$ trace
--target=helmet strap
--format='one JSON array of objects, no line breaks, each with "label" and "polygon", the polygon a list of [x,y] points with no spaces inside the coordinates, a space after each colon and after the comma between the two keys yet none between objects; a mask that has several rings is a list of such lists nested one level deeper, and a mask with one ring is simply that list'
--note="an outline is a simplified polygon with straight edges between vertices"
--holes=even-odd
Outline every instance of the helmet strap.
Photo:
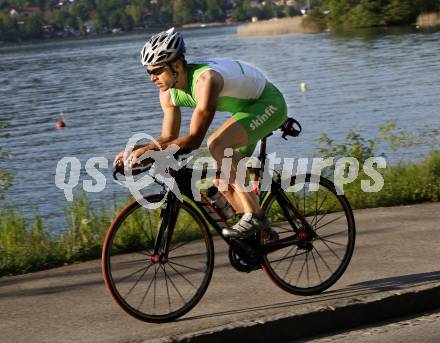
[{"label": "helmet strap", "polygon": [[175,87],[178,82],[178,78],[179,74],[173,67],[171,63],[167,63],[167,65],[171,71],[175,80],[173,84],[173,87],[171,88],[175,88]]}]

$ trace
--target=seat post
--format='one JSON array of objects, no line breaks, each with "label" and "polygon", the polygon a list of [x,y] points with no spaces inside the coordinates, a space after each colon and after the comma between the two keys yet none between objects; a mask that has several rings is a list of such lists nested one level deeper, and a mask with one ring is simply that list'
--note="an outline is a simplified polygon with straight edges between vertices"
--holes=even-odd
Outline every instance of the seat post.
[{"label": "seat post", "polygon": [[266,152],[266,144],[267,136],[262,139],[261,140],[259,154],[258,158],[260,161],[261,162],[260,175],[260,177],[263,171],[267,155]]}]

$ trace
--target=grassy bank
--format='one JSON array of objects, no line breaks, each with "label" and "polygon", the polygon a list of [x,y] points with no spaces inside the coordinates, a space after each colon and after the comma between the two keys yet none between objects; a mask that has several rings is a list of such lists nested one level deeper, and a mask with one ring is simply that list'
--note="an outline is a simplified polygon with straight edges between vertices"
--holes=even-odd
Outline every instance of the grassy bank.
[{"label": "grassy bank", "polygon": [[322,23],[316,20],[304,19],[309,17],[304,17],[296,16],[298,17],[283,18],[274,20],[266,20],[240,25],[237,29],[238,35],[245,36],[272,35],[299,33],[312,33],[321,32],[325,27]]},{"label": "grassy bank", "polygon": [[2,219],[0,223],[0,276],[5,275],[29,272],[58,266],[76,261],[99,258],[103,239],[117,209],[106,209],[103,205],[99,208],[92,207],[85,195],[78,196],[72,205],[66,208],[65,212],[69,226],[67,230],[61,234],[55,236],[50,234],[51,230],[44,223],[37,213],[32,220],[26,219],[24,215],[12,207],[0,208],[0,215]]},{"label": "grassy bank", "polygon": [[417,20],[416,25],[420,27],[425,28],[440,26],[440,13],[429,13],[427,14],[422,14],[418,16]]}]

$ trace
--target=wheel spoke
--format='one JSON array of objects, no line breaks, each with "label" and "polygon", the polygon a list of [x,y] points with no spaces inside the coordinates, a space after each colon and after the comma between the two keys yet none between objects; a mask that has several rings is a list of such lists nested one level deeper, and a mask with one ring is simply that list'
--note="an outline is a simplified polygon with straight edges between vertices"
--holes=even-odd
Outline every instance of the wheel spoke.
[{"label": "wheel spoke", "polygon": [[282,258],[278,259],[272,260],[269,262],[271,263],[284,260],[294,257],[300,256],[306,253],[304,252],[300,252],[302,253],[296,253],[295,255]]},{"label": "wheel spoke", "polygon": [[343,261],[341,259],[334,251],[326,242],[325,240],[321,240],[324,244],[332,253],[339,261]]},{"label": "wheel spoke", "polygon": [[171,258],[171,260],[191,257],[202,256],[207,254],[201,253],[189,253],[191,254],[180,255],[169,257],[168,256],[169,261]]},{"label": "wheel spoke", "polygon": [[[291,267],[292,266],[295,259],[297,255],[295,254],[292,259],[290,263],[289,264],[288,269],[287,267],[286,271],[284,275],[284,279],[286,277]],[[296,251],[297,253],[298,248]]]},{"label": "wheel spoke", "polygon": [[138,254],[150,257],[152,256],[152,254],[148,254],[149,249],[148,251],[147,249],[147,252],[139,251],[134,252],[137,254]]},{"label": "wheel spoke", "polygon": [[189,243],[191,242],[189,241],[185,241],[181,242],[180,244],[178,244],[174,247],[170,249],[169,248],[169,252],[173,251],[182,247],[183,246],[184,246]]},{"label": "wheel spoke", "polygon": [[123,297],[125,298],[129,297],[128,296],[131,292],[137,285],[142,278],[146,273],[152,265],[151,263],[138,278],[134,284],[130,289],[126,295]]},{"label": "wheel spoke", "polygon": [[332,204],[334,205],[327,209],[326,208],[326,212],[319,218],[320,219],[316,221],[314,225],[317,226],[319,222],[321,222],[328,214],[332,213],[335,208],[335,206],[338,204],[334,203],[336,204]]},{"label": "wheel spoke", "polygon": [[345,246],[344,244],[330,240],[329,240],[325,238],[317,236],[319,237],[317,238],[323,241],[331,243],[337,245],[341,246]]},{"label": "wheel spoke", "polygon": [[[298,202],[297,197],[295,192],[294,192],[290,194],[292,194],[292,196],[293,206],[298,209],[300,208]],[[289,199],[290,200],[287,194],[286,192],[286,196],[288,200]],[[279,205],[280,206],[279,202],[277,201]]]},{"label": "wheel spoke", "polygon": [[319,236],[318,234],[318,238],[319,237],[322,239],[326,238],[327,240],[330,237],[332,237],[340,235],[342,233],[346,233],[346,230],[341,230],[341,231],[326,235],[327,236]]},{"label": "wheel spoke", "polygon": [[307,215],[306,214],[306,199],[305,192],[306,186],[304,183],[303,190],[303,206],[304,204],[303,208],[304,206],[303,216]]},{"label": "wheel spoke", "polygon": [[304,263],[303,263],[301,268],[300,273],[299,273],[297,278],[295,284],[298,284],[298,282],[300,278],[300,276],[301,276],[305,265],[307,261],[308,251],[306,254],[306,258],[304,259]]},{"label": "wheel spoke", "polygon": [[170,263],[177,266],[199,272],[202,272],[202,270],[198,269],[179,263],[168,260],[168,263]]},{"label": "wheel spoke", "polygon": [[313,248],[316,252],[317,254],[323,262],[326,267],[327,267],[331,274],[333,272],[332,270],[324,259],[319,252],[314,246]]},{"label": "wheel spoke", "polygon": [[149,268],[148,267],[142,266],[141,268],[129,274],[122,277],[123,278],[118,279],[118,282],[120,282],[124,281],[132,276],[133,276],[141,271],[145,268]]},{"label": "wheel spoke", "polygon": [[328,222],[318,227],[314,230],[315,232],[320,229],[340,219],[345,217],[345,214],[344,214],[340,216],[331,220]]},{"label": "wheel spoke", "polygon": [[154,295],[153,296],[153,313],[157,312],[156,311],[156,293],[157,275],[158,267],[159,266],[155,265],[154,283],[153,291]]},{"label": "wheel spoke", "polygon": [[317,265],[315,257],[314,256],[313,251],[312,249],[311,253],[314,263],[319,279],[322,284],[322,278]]},{"label": "wheel spoke", "polygon": [[[330,190],[327,190],[327,191],[319,206],[320,207],[317,207],[315,212],[315,216],[311,222],[311,226],[315,225],[320,221],[318,221],[314,224],[315,219],[317,220],[317,218],[319,211],[322,207],[322,206],[326,200],[330,192]],[[318,194],[318,190],[316,193]]]},{"label": "wheel spoke", "polygon": [[309,250],[306,255],[306,268],[307,282],[307,286],[310,287],[310,283],[309,270],[308,264]]},{"label": "wheel spoke", "polygon": [[[284,258],[282,258],[278,260],[277,260],[278,262],[274,267],[275,270],[277,267],[285,257],[291,253],[293,249],[297,248],[296,246],[292,246],[283,257]],[[271,261],[274,262],[276,261]]]},{"label": "wheel spoke", "polygon": [[169,309],[170,313],[172,311],[171,308],[171,302],[169,290],[168,283],[167,275],[165,269],[163,265],[161,264],[160,266],[163,271],[164,271],[165,279],[166,288],[168,301]]},{"label": "wheel spoke", "polygon": [[166,272],[166,264],[165,266],[164,264],[163,269],[165,273],[165,276],[168,277],[171,284],[176,291],[182,300],[184,305],[186,302],[186,300],[185,299],[177,288],[172,279]]},{"label": "wheel spoke", "polygon": [[180,272],[171,264],[168,265],[179,275],[187,282],[195,289],[197,290],[197,287],[190,281]]},{"label": "wheel spoke", "polygon": [[119,264],[122,264],[120,265],[124,264],[124,265],[136,263],[141,262],[146,262],[150,260],[151,259],[145,258],[141,259],[132,260],[124,262],[119,262]]},{"label": "wheel spoke", "polygon": [[157,266],[155,266],[155,272],[152,277],[150,282],[145,293],[142,298],[140,303],[137,309],[140,310],[140,308],[142,305],[147,295],[148,294],[152,284],[156,277],[157,273]]}]

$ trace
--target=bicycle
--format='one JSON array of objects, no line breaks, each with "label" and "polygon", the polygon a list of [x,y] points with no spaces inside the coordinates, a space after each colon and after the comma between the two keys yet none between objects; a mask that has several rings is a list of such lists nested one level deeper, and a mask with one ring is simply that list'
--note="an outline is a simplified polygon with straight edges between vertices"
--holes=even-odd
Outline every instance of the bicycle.
[{"label": "bicycle", "polygon": [[[102,265],[105,284],[115,302],[130,315],[142,321],[160,323],[174,320],[190,311],[203,296],[210,282],[214,266],[214,245],[208,223],[229,246],[229,262],[239,272],[251,272],[262,268],[275,284],[288,292],[298,295],[316,295],[329,288],[342,276],[350,261],[355,243],[355,222],[349,202],[344,195],[339,195],[334,184],[328,179],[314,175],[293,176],[290,181],[291,186],[298,178],[303,186],[299,192],[286,193],[281,187],[282,181],[280,173],[275,172],[270,191],[259,191],[260,202],[272,225],[271,232],[262,232],[245,239],[232,239],[222,236],[222,228],[230,224],[218,209],[214,208],[203,194],[200,201],[195,201],[190,188],[192,169],[184,166],[173,174],[175,181],[184,197],[183,203],[179,201],[174,193],[162,191],[158,194],[146,196],[146,200],[153,203],[165,200],[162,206],[155,210],[148,210],[135,201],[124,208],[111,224],[104,242],[102,254]],[[290,118],[281,128],[284,137],[298,135],[302,128],[294,119]],[[269,135],[261,140],[259,158],[263,167],[266,160],[266,141]],[[257,180],[262,177],[263,169],[250,168]],[[114,179],[121,170],[114,170]]]}]

